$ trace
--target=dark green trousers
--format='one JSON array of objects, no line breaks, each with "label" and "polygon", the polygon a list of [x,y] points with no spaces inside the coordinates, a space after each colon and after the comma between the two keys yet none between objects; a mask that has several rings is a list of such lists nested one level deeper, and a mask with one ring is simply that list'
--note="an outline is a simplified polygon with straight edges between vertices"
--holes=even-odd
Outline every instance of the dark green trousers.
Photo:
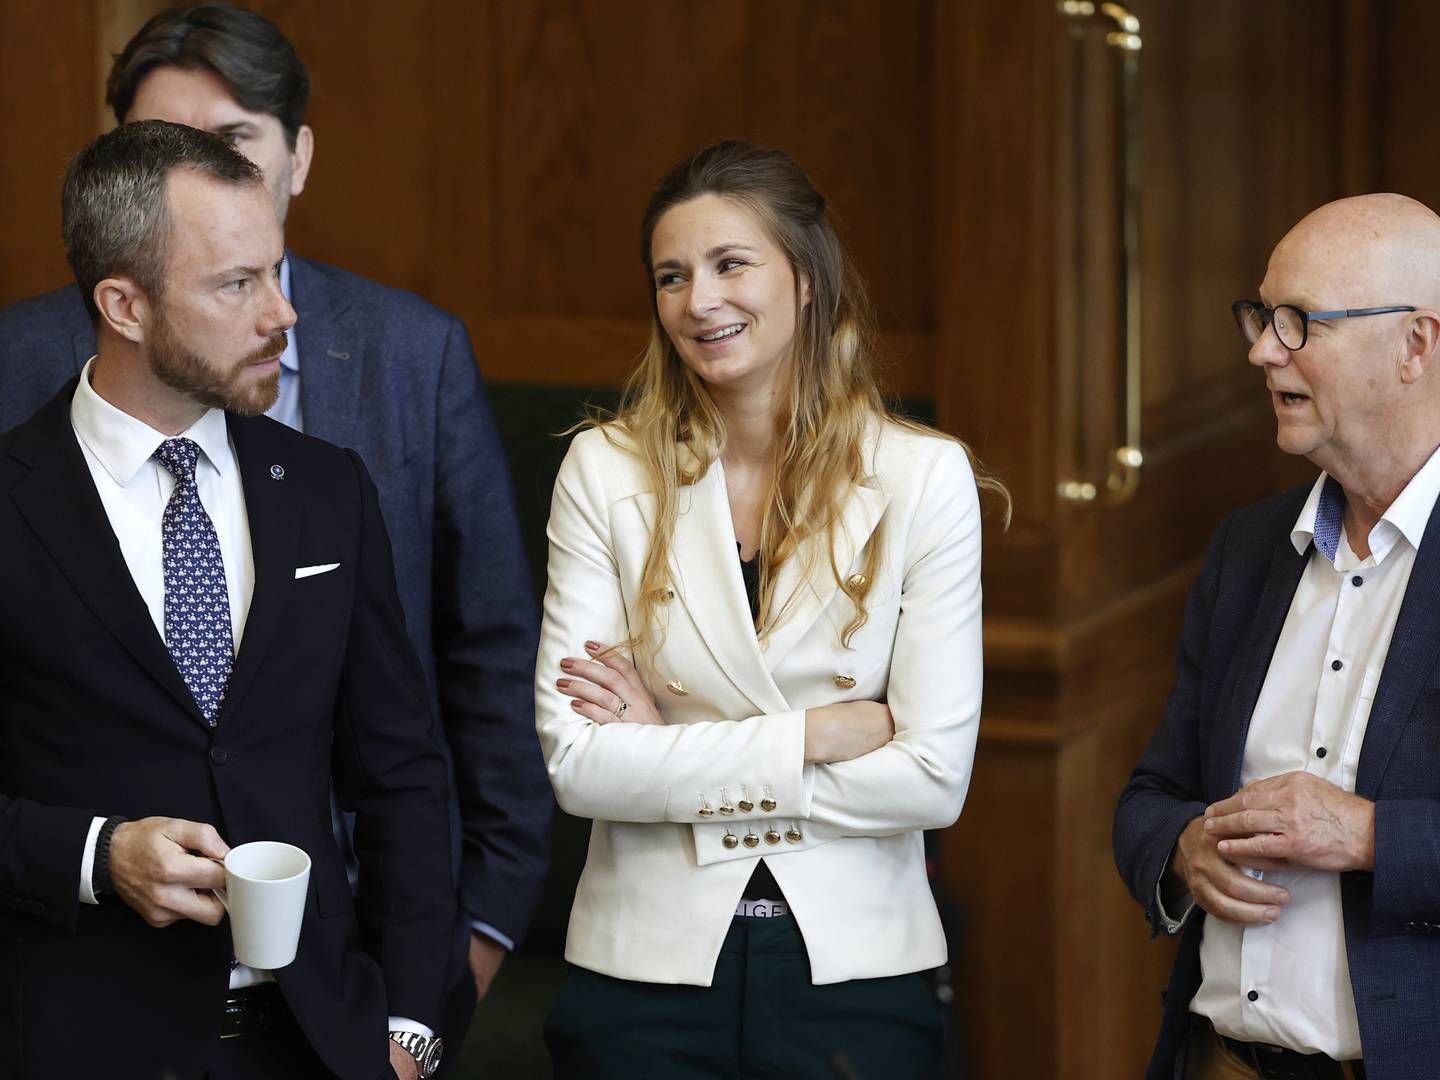
[{"label": "dark green trousers", "polygon": [[736,918],[722,948],[711,988],[654,984],[616,979],[575,967],[558,994],[545,1025],[545,1036],[558,1080],[701,1080],[811,1080],[931,1080],[941,1075],[942,1017],[923,974],[913,974],[819,986],[811,985],[808,957],[794,918]]}]

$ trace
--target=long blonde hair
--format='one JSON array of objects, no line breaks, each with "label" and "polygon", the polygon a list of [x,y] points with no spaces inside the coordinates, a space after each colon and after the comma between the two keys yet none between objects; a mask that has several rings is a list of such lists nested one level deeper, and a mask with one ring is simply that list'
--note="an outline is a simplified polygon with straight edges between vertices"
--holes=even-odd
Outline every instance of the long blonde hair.
[{"label": "long blonde hair", "polygon": [[[888,422],[928,430],[891,412],[879,391],[874,370],[876,355],[874,327],[863,286],[826,215],[826,201],[789,155],[734,139],[709,145],[675,166],[661,181],[648,204],[641,227],[641,253],[651,294],[652,327],[645,353],[627,382],[618,411],[591,418],[603,430],[618,427],[641,459],[657,500],[655,525],[641,575],[634,643],[650,640],[666,597],[680,487],[697,483],[725,450],[725,421],[699,378],[684,364],[661,324],[655,293],[651,246],[656,223],[671,208],[706,194],[727,198],[755,213],[784,252],[795,275],[797,316],[789,391],[777,420],[773,477],[761,524],[757,632],[763,637],[781,620],[793,596],[774,606],[776,571],[808,537],[827,534],[831,571],[853,605],[853,616],[840,635],[845,646],[867,619],[865,601],[876,574],[882,547],[880,528],[867,545],[859,577],[842,577],[848,568],[835,564],[835,531],[850,488],[866,476],[865,443],[875,426]],[[979,486],[998,493],[1009,503],[1003,485],[973,461]],[[808,282],[811,300],[803,304],[801,291]]]}]

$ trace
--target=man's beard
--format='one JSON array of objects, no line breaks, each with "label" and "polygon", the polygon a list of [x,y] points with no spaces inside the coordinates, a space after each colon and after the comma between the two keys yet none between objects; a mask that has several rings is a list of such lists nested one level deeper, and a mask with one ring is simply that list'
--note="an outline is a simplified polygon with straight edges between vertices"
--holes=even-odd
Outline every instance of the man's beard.
[{"label": "man's beard", "polygon": [[218,371],[176,339],[172,333],[167,319],[162,315],[154,327],[149,345],[148,358],[152,372],[165,384],[208,407],[218,408],[244,416],[259,416],[273,406],[278,397],[280,374],[279,370],[257,381],[244,379],[248,368],[253,363],[278,357],[286,348],[287,338],[285,331],[279,331],[265,344],[225,371]]}]

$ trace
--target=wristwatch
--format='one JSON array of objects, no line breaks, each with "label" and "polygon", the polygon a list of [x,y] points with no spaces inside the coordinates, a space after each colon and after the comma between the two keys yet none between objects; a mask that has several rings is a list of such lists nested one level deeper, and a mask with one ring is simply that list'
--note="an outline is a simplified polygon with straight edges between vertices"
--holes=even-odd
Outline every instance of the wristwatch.
[{"label": "wristwatch", "polygon": [[110,816],[102,825],[98,832],[94,851],[91,877],[92,891],[97,899],[103,895],[113,892],[113,883],[109,866],[110,847],[113,834],[118,825],[127,822],[126,818],[118,816]]},{"label": "wristwatch", "polygon": [[443,1039],[439,1036],[426,1036],[415,1032],[389,1031],[389,1039],[411,1054],[417,1062],[419,1077],[423,1080],[433,1076],[438,1069],[443,1051]]}]

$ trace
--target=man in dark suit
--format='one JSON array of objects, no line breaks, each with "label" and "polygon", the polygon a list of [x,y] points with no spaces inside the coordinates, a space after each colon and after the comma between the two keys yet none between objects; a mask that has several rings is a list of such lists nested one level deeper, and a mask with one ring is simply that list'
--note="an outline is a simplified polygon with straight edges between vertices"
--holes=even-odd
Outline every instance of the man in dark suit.
[{"label": "man in dark suit", "polygon": [[1156,933],[1183,934],[1165,1003],[1162,1030],[1147,1076],[1190,1078],[1278,1076],[1419,1080],[1436,1076],[1440,1057],[1440,704],[1440,280],[1440,218],[1420,204],[1397,195],[1374,195],[1329,203],[1304,219],[1275,247],[1257,300],[1237,302],[1234,312],[1273,400],[1280,447],[1323,470],[1315,482],[1235,513],[1217,532],[1187,609],[1176,682],[1163,721],[1120,799],[1113,830],[1117,865]]},{"label": "man in dark suit", "polygon": [[[262,417],[276,396],[280,354],[296,315],[279,288],[283,238],[260,171],[217,136],[154,120],[120,128],[81,151],[66,178],[62,220],[67,254],[98,331],[97,356],[31,419],[0,441],[0,741],[6,747],[0,773],[0,1046],[0,1074],[11,1076],[411,1077],[430,1073],[446,988],[444,962],[456,908],[450,867],[445,765],[420,669],[406,636],[375,489],[359,458]],[[216,889],[230,844],[280,839],[305,849],[314,861],[296,960],[273,973],[237,965]],[[363,952],[353,903],[328,818],[331,782],[358,811],[358,845],[378,938]]]},{"label": "man in dark suit", "polygon": [[[452,759],[461,918],[457,923],[449,1034],[457,1041],[505,955],[526,933],[546,870],[552,797],[533,726],[533,669],[537,629],[507,469],[465,328],[457,319],[410,295],[290,254],[281,281],[300,318],[281,362],[280,393],[271,417],[359,453],[374,476],[392,543],[401,601]],[[306,70],[277,26],[241,8],[204,5],[162,13],[144,26],[116,59],[107,92],[118,121],[163,118],[221,134],[262,168],[283,227],[290,198],[302,193],[312,158],[313,135],[303,121],[309,87]],[[94,335],[79,292],[72,286],[0,310],[0,432],[22,421],[79,371],[95,350]]]}]

